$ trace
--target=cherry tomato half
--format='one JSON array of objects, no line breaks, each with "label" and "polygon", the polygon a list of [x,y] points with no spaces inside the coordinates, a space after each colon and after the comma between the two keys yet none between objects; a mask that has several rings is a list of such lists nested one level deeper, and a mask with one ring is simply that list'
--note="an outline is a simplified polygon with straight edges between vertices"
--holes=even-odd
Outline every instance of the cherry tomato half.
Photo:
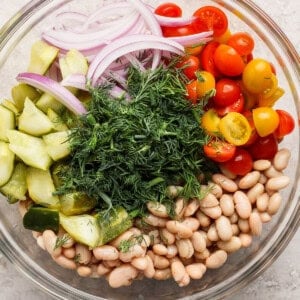
[{"label": "cherry tomato half", "polygon": [[254,143],[259,136],[258,135],[257,131],[256,131],[253,119],[253,115],[251,111],[250,110],[246,110],[241,113],[245,116],[248,121],[251,128],[251,134],[249,139],[245,145],[244,143],[244,146],[248,146]]},{"label": "cherry tomato half", "polygon": [[277,139],[281,139],[282,138],[286,135],[290,133],[294,130],[295,126],[295,122],[293,118],[287,111],[278,109],[276,111],[279,117],[279,124],[275,132],[275,135]]},{"label": "cherry tomato half", "polygon": [[171,37],[184,36],[191,35],[196,33],[193,26],[191,25],[183,25],[185,26],[171,27],[163,26],[161,27],[162,31],[164,37]]},{"label": "cherry tomato half", "polygon": [[169,3],[164,3],[156,7],[155,11],[155,14],[168,17],[180,17],[182,16],[182,12],[181,8],[177,5],[173,3],[171,3],[167,2]]},{"label": "cherry tomato half", "polygon": [[253,162],[252,158],[248,151],[242,148],[237,148],[233,157],[233,158],[228,161],[223,163],[222,166],[229,171],[234,174],[243,176],[250,172],[252,170]]},{"label": "cherry tomato half", "polygon": [[182,68],[182,71],[188,79],[192,80],[197,78],[196,73],[196,71],[198,71],[200,66],[200,62],[197,56],[187,56],[180,60],[180,62],[176,64],[177,69],[178,68]]},{"label": "cherry tomato half", "polygon": [[208,134],[212,136],[216,136],[220,135],[219,128],[220,119],[215,110],[211,109],[210,109],[204,113],[201,120],[201,126],[206,132]]},{"label": "cherry tomato half", "polygon": [[254,160],[263,159],[267,159],[272,160],[275,155],[278,151],[278,143],[276,137],[272,134],[269,135],[264,137],[258,137],[258,139],[251,145],[247,148],[247,149],[251,155]]},{"label": "cherry tomato half", "polygon": [[232,104],[238,100],[240,96],[241,92],[241,90],[239,85],[236,81],[226,78],[224,78],[217,81],[216,86],[216,94],[213,99],[214,103],[218,106],[224,107]]},{"label": "cherry tomato half", "polygon": [[214,61],[217,69],[223,74],[227,76],[238,76],[242,74],[245,67],[245,64],[242,58],[235,49],[230,46],[224,44],[220,44],[217,48],[214,53]]},{"label": "cherry tomato half", "polygon": [[244,109],[245,102],[244,98],[242,94],[240,94],[240,97],[235,102],[230,105],[224,107],[216,106],[218,105],[213,105],[214,110],[215,109],[219,116],[224,116],[228,113],[230,112],[234,112],[241,113]]},{"label": "cherry tomato half", "polygon": [[204,145],[204,154],[209,158],[217,162],[224,162],[230,160],[234,155],[236,150],[236,146],[221,140],[213,140],[208,143],[209,144]]},{"label": "cherry tomato half", "polygon": [[197,17],[193,24],[194,24],[195,29],[196,28],[198,32],[210,31],[211,29],[214,33],[214,36],[220,36],[225,33],[228,27],[228,20],[224,12],[220,9],[216,7],[212,6],[204,6],[195,11],[193,15]]},{"label": "cherry tomato half", "polygon": [[228,45],[232,47],[242,56],[248,56],[253,51],[254,47],[254,39],[248,33],[244,32],[238,32],[233,34],[229,37],[229,38],[227,42]]},{"label": "cherry tomato half", "polygon": [[279,117],[276,111],[270,107],[259,107],[254,109],[253,110],[253,119],[256,130],[259,136],[263,137],[268,135],[274,132],[275,131],[279,124]]}]

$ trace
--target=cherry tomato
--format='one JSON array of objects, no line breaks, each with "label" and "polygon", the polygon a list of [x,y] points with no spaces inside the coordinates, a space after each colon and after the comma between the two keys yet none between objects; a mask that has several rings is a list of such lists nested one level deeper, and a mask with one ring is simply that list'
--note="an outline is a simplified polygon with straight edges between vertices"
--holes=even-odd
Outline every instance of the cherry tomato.
[{"label": "cherry tomato", "polygon": [[216,106],[218,105],[213,105],[214,109],[215,109],[219,116],[224,116],[228,113],[230,112],[234,112],[241,113],[244,109],[244,102],[245,104],[244,98],[242,94],[240,94],[240,97],[235,102],[230,105],[224,107]]},{"label": "cherry tomato", "polygon": [[253,110],[253,119],[255,127],[259,136],[263,137],[268,135],[274,132],[278,126],[279,124],[279,117],[276,111],[270,107],[259,107],[254,109]]},{"label": "cherry tomato", "polygon": [[221,140],[213,140],[208,143],[209,144],[204,145],[204,154],[209,158],[217,162],[224,162],[230,160],[234,155],[236,150],[236,146]]},{"label": "cherry tomato", "polygon": [[163,35],[163,36],[167,37],[171,37],[184,36],[195,34],[196,32],[193,26],[191,25],[183,25],[185,26],[171,27],[163,26],[161,27]]},{"label": "cherry tomato", "polygon": [[205,46],[200,54],[200,62],[202,69],[203,69],[209,72],[214,75],[215,79],[216,78],[220,77],[220,72],[216,67],[214,61],[214,54],[216,50],[220,44],[217,42],[211,41],[213,42],[210,42]]},{"label": "cherry tomato", "polygon": [[182,16],[182,12],[181,8],[177,5],[173,3],[164,3],[158,6],[157,6],[154,12],[155,12],[155,14],[168,17],[180,17]]},{"label": "cherry tomato", "polygon": [[253,115],[251,111],[250,110],[245,110],[247,111],[243,111],[242,115],[243,114],[246,118],[248,121],[251,128],[251,134],[249,139],[245,145],[244,143],[244,146],[248,146],[254,143],[258,137],[258,134],[255,128],[254,122],[253,119]]},{"label": "cherry tomato", "polygon": [[212,6],[204,6],[195,11],[193,15],[197,17],[198,18],[194,21],[194,25],[198,32],[208,31],[212,30],[214,32],[214,36],[220,36],[225,33],[228,27],[228,20],[226,16],[222,10],[216,7]]},{"label": "cherry tomato", "polygon": [[214,61],[217,68],[222,74],[229,76],[238,76],[242,74],[245,67],[245,64],[242,58],[235,49],[230,46],[224,44],[220,44],[217,48],[214,53]]},{"label": "cherry tomato", "polygon": [[224,107],[232,104],[238,100],[240,96],[241,92],[241,90],[239,85],[236,81],[226,78],[224,78],[217,81],[216,86],[216,94],[213,99],[214,103],[218,106]]},{"label": "cherry tomato", "polygon": [[196,104],[198,102],[197,89],[197,81],[195,80],[192,81],[186,84],[185,88],[186,88],[187,99],[193,104]]},{"label": "cherry tomato", "polygon": [[251,128],[248,121],[245,116],[239,113],[235,112],[229,112],[228,114],[221,118],[219,125],[220,133],[222,134],[226,141],[234,145],[239,146],[246,144],[246,143],[249,139],[251,134]]},{"label": "cherry tomato", "polygon": [[295,127],[295,122],[293,118],[287,111],[278,109],[276,111],[279,117],[279,124],[275,132],[275,135],[277,139],[280,139],[287,135],[293,131]]},{"label": "cherry tomato", "polygon": [[272,107],[278,99],[279,99],[283,96],[285,92],[282,88],[278,87],[277,87],[275,91],[273,91],[273,92],[270,96],[266,97],[267,96],[263,94],[259,94],[258,97],[258,106],[268,106]]},{"label": "cherry tomato", "polygon": [[210,73],[206,71],[200,71],[196,73],[197,77],[197,81],[196,79],[197,85],[197,94],[199,98],[203,97],[204,96],[210,91],[214,89],[215,89],[215,80],[214,76]]},{"label": "cherry tomato", "polygon": [[254,48],[254,41],[253,39],[248,33],[244,32],[238,32],[233,34],[228,38],[227,44],[235,49],[241,56],[245,56],[250,55]]},{"label": "cherry tomato", "polygon": [[206,132],[208,134],[212,136],[218,136],[220,135],[219,128],[220,119],[216,112],[212,109],[210,109],[204,113],[201,119],[201,126]]},{"label": "cherry tomato", "polygon": [[200,45],[195,44],[197,45],[189,46],[185,47],[185,53],[189,55],[199,55],[201,52],[204,46],[203,44],[198,44]]},{"label": "cherry tomato", "polygon": [[227,29],[221,36],[215,37],[214,36],[214,41],[218,42],[222,44],[226,44],[228,40],[231,35],[231,32],[229,28],[227,28]]},{"label": "cherry tomato", "polygon": [[244,69],[242,77],[244,87],[250,92],[256,94],[264,93],[266,90],[270,89],[273,84],[272,77],[272,71],[270,63],[263,59],[257,58],[252,60],[248,63]]},{"label": "cherry tomato", "polygon": [[264,137],[258,137],[258,139],[251,145],[247,148],[247,149],[251,155],[254,160],[262,159],[266,159],[271,160],[275,155],[278,151],[278,143],[276,137],[272,134],[269,135]]},{"label": "cherry tomato", "polygon": [[192,80],[197,78],[196,74],[197,73],[195,72],[199,70],[200,62],[197,56],[188,56],[181,59],[181,61],[175,66],[178,68],[182,68],[182,71],[188,79]]},{"label": "cherry tomato", "polygon": [[243,176],[250,172],[252,170],[253,162],[252,158],[248,151],[242,148],[237,148],[233,157],[233,158],[226,162],[222,164],[223,167],[229,171],[234,174]]}]

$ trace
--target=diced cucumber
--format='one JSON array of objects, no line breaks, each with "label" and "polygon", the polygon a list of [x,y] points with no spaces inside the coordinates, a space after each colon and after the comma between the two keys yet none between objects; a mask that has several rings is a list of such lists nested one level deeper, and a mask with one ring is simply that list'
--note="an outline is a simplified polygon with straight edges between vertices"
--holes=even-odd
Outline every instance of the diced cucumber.
[{"label": "diced cucumber", "polygon": [[27,186],[26,177],[26,173],[27,167],[22,163],[17,163],[13,171],[12,175],[7,183],[0,188],[1,193],[7,197],[9,203],[14,203],[18,201],[19,200],[26,200]]},{"label": "diced cucumber", "polygon": [[23,110],[24,106],[25,99],[28,98],[32,100],[34,102],[40,97],[40,93],[33,87],[29,85],[22,83],[13,87],[11,91],[12,97],[17,108],[21,111]]},{"label": "diced cucumber", "polygon": [[71,193],[60,196],[60,209],[63,214],[68,216],[73,215],[77,215],[89,212],[92,209],[96,206],[97,202],[95,199],[89,197],[85,194],[81,192],[75,192]]},{"label": "diced cucumber", "polygon": [[0,106],[0,140],[7,142],[8,142],[7,134],[7,130],[14,129],[15,127],[15,116],[13,112],[1,105]]},{"label": "diced cucumber", "polygon": [[60,212],[60,224],[69,235],[76,241],[86,245],[92,248],[97,247],[100,236],[100,229],[98,225],[95,217],[90,215],[86,214],[75,216],[66,216]]},{"label": "diced cucumber", "polygon": [[50,108],[56,112],[58,113],[62,110],[64,106],[60,102],[50,95],[46,93],[44,93],[39,99],[36,103],[36,106],[45,113],[47,113],[48,109]]},{"label": "diced cucumber", "polygon": [[1,103],[2,106],[13,112],[15,116],[18,116],[20,112],[19,108],[15,105],[15,103],[10,100],[4,99]]},{"label": "diced cucumber", "polygon": [[118,207],[108,212],[98,212],[95,217],[100,228],[100,237],[98,242],[98,246],[103,245],[112,240],[118,236],[132,226],[132,221],[127,212],[123,207]]},{"label": "diced cucumber", "polygon": [[28,68],[28,72],[36,73],[42,75],[46,72],[57,56],[59,51],[60,50],[50,45],[43,41],[39,40],[32,45],[31,49],[31,53],[30,62]]},{"label": "diced cucumber", "polygon": [[46,146],[43,139],[26,134],[16,130],[9,130],[7,134],[10,143],[9,146],[10,150],[14,152],[23,162],[29,166],[35,167],[40,169],[45,170],[49,169],[50,165],[51,165],[52,161],[51,157],[47,154]]},{"label": "diced cucumber", "polygon": [[60,177],[60,175],[64,175],[65,171],[67,167],[67,165],[61,162],[55,162],[51,168],[51,171],[52,177],[55,187],[58,187],[62,185],[63,183]]},{"label": "diced cucumber", "polygon": [[40,232],[42,232],[48,229],[53,231],[57,233],[59,229],[59,214],[58,210],[42,207],[31,206],[25,214],[23,218],[23,224],[24,228],[35,231]]},{"label": "diced cucumber", "polygon": [[1,141],[0,142],[0,186],[2,186],[7,183],[11,176],[13,172],[14,166],[15,154],[10,150],[9,145],[8,143]]},{"label": "diced cucumber", "polygon": [[29,167],[27,171],[26,180],[28,188],[28,192],[30,197],[35,203],[46,207],[55,208],[59,208],[60,204],[58,196],[52,194],[56,191],[56,190],[49,170],[42,170],[35,168]]},{"label": "diced cucumber", "polygon": [[47,113],[48,118],[49,118],[53,125],[53,129],[56,131],[67,131],[68,129],[67,125],[64,123],[63,122],[60,116],[55,111],[50,108],[48,108]]},{"label": "diced cucumber", "polygon": [[24,109],[22,113],[19,118],[19,122],[18,126],[20,130],[31,135],[38,136],[40,136],[49,133],[53,128],[53,124],[50,120],[42,111],[38,109],[32,101],[28,98],[26,98],[25,101],[24,105]]},{"label": "diced cucumber", "polygon": [[70,153],[70,144],[68,140],[69,138],[69,131],[61,131],[57,132],[51,133],[42,137],[46,145],[46,149],[51,158],[55,161],[56,161],[68,156]]}]

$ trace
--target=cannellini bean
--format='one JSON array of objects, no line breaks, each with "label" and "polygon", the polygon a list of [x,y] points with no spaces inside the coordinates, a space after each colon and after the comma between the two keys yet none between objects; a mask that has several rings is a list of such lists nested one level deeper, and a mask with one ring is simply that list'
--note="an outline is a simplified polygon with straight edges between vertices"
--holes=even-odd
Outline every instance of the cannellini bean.
[{"label": "cannellini bean", "polygon": [[279,176],[274,178],[270,178],[267,182],[266,185],[266,189],[273,190],[278,191],[276,190],[280,190],[288,186],[290,182],[290,178],[288,176],[282,175],[284,176]]},{"label": "cannellini bean", "polygon": [[137,270],[141,270],[143,271],[147,268],[148,264],[148,261],[145,255],[144,257],[140,257],[134,258],[132,259],[131,263]]},{"label": "cannellini bean", "polygon": [[210,269],[215,269],[220,267],[226,262],[227,258],[227,253],[223,250],[217,250],[208,257],[205,262],[206,267]]},{"label": "cannellini bean", "polygon": [[18,204],[18,209],[21,216],[23,218],[27,211],[27,205],[28,205],[27,201],[19,201]]},{"label": "cannellini bean", "polygon": [[161,269],[155,270],[155,274],[154,274],[153,278],[157,280],[166,280],[172,277],[172,273],[170,268],[164,268],[166,269]]},{"label": "cannellini bean", "polygon": [[180,238],[188,238],[192,236],[193,232],[191,229],[182,223],[178,221],[174,220],[167,221],[166,226],[166,227],[171,233],[178,234],[176,235]]},{"label": "cannellini bean", "polygon": [[234,236],[228,241],[219,241],[217,242],[217,246],[222,250],[226,251],[227,253],[231,253],[236,251],[240,249],[242,247],[242,243],[239,237]]},{"label": "cannellini bean", "polygon": [[167,255],[168,251],[167,247],[165,245],[161,244],[157,244],[152,247],[153,251],[155,254],[164,256]]},{"label": "cannellini bean", "polygon": [[170,259],[170,258],[174,258],[178,253],[178,250],[176,245],[169,245],[167,246],[168,254],[167,252],[166,257]]},{"label": "cannellini bean", "polygon": [[209,240],[213,242],[218,241],[219,239],[218,233],[216,228],[216,224],[214,222],[209,228],[207,234],[208,241]]},{"label": "cannellini bean", "polygon": [[228,192],[233,192],[237,191],[238,187],[236,183],[232,180],[221,174],[217,173],[212,176],[213,183],[214,182],[222,187],[222,189]]},{"label": "cannellini bean", "polygon": [[175,203],[175,213],[176,219],[180,219],[184,215],[186,206],[186,200],[183,198],[178,198]]},{"label": "cannellini bean", "polygon": [[77,243],[75,246],[76,257],[78,257],[78,263],[82,264],[86,264],[85,265],[90,263],[92,255],[91,251],[89,250],[87,246],[83,245],[84,244]]},{"label": "cannellini bean", "polygon": [[142,241],[141,239],[140,246],[143,248],[148,248],[151,244],[151,239],[149,235],[143,234],[142,237]]},{"label": "cannellini bean", "polygon": [[290,157],[291,157],[291,153],[288,149],[284,148],[282,149],[280,149],[275,155],[273,160],[273,164],[276,170],[281,171],[285,169],[288,165]]},{"label": "cannellini bean", "polygon": [[230,215],[230,220],[231,224],[233,224],[237,223],[239,218],[236,212],[235,211],[232,215],[231,217]]},{"label": "cannellini bean", "polygon": [[168,214],[166,206],[158,202],[150,201],[147,203],[147,207],[148,209],[152,214],[153,215],[157,217],[163,218],[167,218],[168,216]]},{"label": "cannellini bean", "polygon": [[214,207],[218,205],[219,205],[219,201],[218,200],[212,193],[208,193],[203,199],[199,200],[200,206],[202,208],[209,208]]},{"label": "cannellini bean", "polygon": [[277,213],[280,207],[282,200],[282,195],[281,197],[280,193],[274,193],[269,199],[267,208],[267,212],[269,215],[273,215]]},{"label": "cannellini bean", "polygon": [[137,236],[140,235],[141,235],[141,230],[135,227],[131,227],[131,228],[127,230],[133,233],[133,235]]},{"label": "cannellini bean", "polygon": [[90,267],[86,266],[80,266],[77,268],[77,272],[79,276],[84,277],[89,277],[92,273],[92,269]]},{"label": "cannellini bean", "polygon": [[250,246],[252,242],[252,236],[249,234],[245,233],[241,233],[239,236],[241,242],[241,246],[244,248],[246,248]]},{"label": "cannellini bean", "polygon": [[114,260],[119,258],[119,252],[115,247],[108,245],[102,245],[104,246],[100,246],[93,249],[93,253],[95,257],[99,260]]},{"label": "cannellini bean", "polygon": [[111,270],[112,269],[106,266],[101,263],[97,266],[97,274],[101,276],[108,274]]},{"label": "cannellini bean", "polygon": [[238,184],[239,188],[244,189],[248,189],[254,186],[258,181],[260,177],[260,172],[257,171],[253,171],[248,173],[242,177],[240,179]]},{"label": "cannellini bean", "polygon": [[70,247],[72,248],[63,248],[62,252],[64,256],[70,259],[74,259],[75,255],[76,257],[76,252],[74,247]]},{"label": "cannellini bean", "polygon": [[187,272],[185,272],[185,274],[183,278],[179,283],[178,281],[178,286],[180,287],[187,286],[190,282],[190,278]]},{"label": "cannellini bean", "polygon": [[60,255],[56,257],[53,257],[54,261],[59,265],[64,268],[69,269],[75,270],[77,266],[76,265],[76,264],[73,259],[69,259],[67,258],[63,255]]},{"label": "cannellini bean", "polygon": [[61,255],[62,249],[61,247],[56,247],[57,236],[56,235],[53,231],[49,230],[45,230],[42,235],[45,248],[49,254],[53,257],[57,257]]},{"label": "cannellini bean", "polygon": [[266,223],[270,221],[271,221],[272,218],[270,214],[266,212],[262,212],[261,214],[260,212],[260,216],[262,223]]},{"label": "cannellini bean", "polygon": [[259,159],[261,160],[257,160],[253,162],[253,169],[258,171],[262,171],[266,170],[271,166],[271,162],[269,160],[263,159]]},{"label": "cannellini bean", "polygon": [[112,270],[109,274],[107,278],[108,278],[108,282],[110,286],[114,288],[118,288],[122,286],[127,286],[131,284],[132,280],[136,278],[138,274],[138,272],[136,268],[129,264],[124,264]]},{"label": "cannellini bean", "polygon": [[232,195],[227,194],[223,194],[220,199],[220,205],[222,212],[224,216],[228,216],[229,217],[233,215],[234,211],[234,204]]},{"label": "cannellini bean", "polygon": [[174,279],[177,283],[183,280],[184,277],[186,273],[185,268],[182,262],[178,260],[173,262],[172,261],[171,268],[171,272]]},{"label": "cannellini bean", "polygon": [[38,236],[36,240],[37,242],[37,244],[41,249],[46,250],[45,243],[44,245],[44,240],[42,236]]},{"label": "cannellini bean", "polygon": [[43,234],[41,232],[33,231],[32,231],[32,236],[36,239],[40,236]]},{"label": "cannellini bean", "polygon": [[232,228],[233,235],[238,235],[240,232],[240,230],[237,224],[231,224],[231,228]]},{"label": "cannellini bean", "polygon": [[177,186],[171,185],[167,187],[167,191],[166,192],[169,198],[173,199],[177,197],[178,196],[180,192],[183,188],[182,186]]},{"label": "cannellini bean", "polygon": [[176,244],[178,251],[179,256],[183,258],[189,258],[193,256],[194,252],[194,250],[192,242],[188,239],[181,239],[176,241]]},{"label": "cannellini bean", "polygon": [[220,216],[216,221],[216,228],[218,236],[222,241],[228,241],[232,238],[233,234],[231,224],[229,219],[225,216]]},{"label": "cannellini bean", "polygon": [[194,232],[195,231],[199,228],[200,224],[199,220],[196,218],[191,217],[187,217],[182,221],[182,225],[183,224],[189,228]]},{"label": "cannellini bean", "polygon": [[199,211],[201,210],[197,211],[196,216],[200,223],[200,226],[203,227],[208,227],[211,223],[211,219],[201,211]]},{"label": "cannellini bean", "polygon": [[259,213],[255,212],[252,212],[249,218],[249,224],[251,232],[253,235],[258,236],[261,234],[262,230],[262,221],[261,221]]},{"label": "cannellini bean", "polygon": [[259,212],[263,212],[267,210],[269,202],[269,195],[266,193],[264,193],[260,195],[257,198],[256,202],[256,206]]},{"label": "cannellini bean", "polygon": [[130,262],[133,258],[137,257],[141,257],[145,255],[146,251],[146,249],[145,249],[138,244],[134,244],[129,250],[130,251],[124,252],[120,252],[119,255],[119,259],[124,262]]},{"label": "cannellini bean", "polygon": [[110,243],[113,247],[118,248],[119,248],[120,245],[122,241],[124,241],[129,240],[132,236],[133,238],[133,233],[131,231],[127,230],[112,241]]},{"label": "cannellini bean", "polygon": [[228,178],[232,180],[236,179],[237,175],[234,174],[227,169],[222,166],[222,163],[219,167],[223,175],[224,175]]},{"label": "cannellini bean", "polygon": [[278,177],[283,175],[283,173],[282,172],[277,170],[271,165],[267,170],[265,170],[263,174],[267,177],[270,178]]},{"label": "cannellini bean", "polygon": [[149,214],[147,215],[143,218],[144,222],[145,222],[150,225],[152,226],[159,227],[165,227],[166,225],[166,220],[165,218],[161,218],[156,216],[152,214]]},{"label": "cannellini bean", "polygon": [[120,266],[123,263],[118,259],[114,259],[116,260],[106,260],[102,261],[102,263],[105,267],[110,268],[112,268]]},{"label": "cannellini bean", "polygon": [[[170,262],[167,258],[163,256],[157,255],[154,254],[152,258],[151,258],[153,262],[154,268],[159,269],[164,269],[170,266]],[[151,257],[149,254],[148,255]]]},{"label": "cannellini bean", "polygon": [[263,184],[259,182],[253,186],[253,187],[248,190],[247,195],[248,198],[252,205],[253,204],[257,201],[257,199],[260,195],[264,193],[265,189]]},{"label": "cannellini bean", "polygon": [[200,232],[196,231],[195,233],[194,231],[192,238],[191,236],[191,240],[193,247],[194,247],[195,251],[199,252],[203,252],[206,248],[206,240],[202,234]]},{"label": "cannellini bean", "polygon": [[203,213],[209,217],[213,219],[217,219],[218,218],[222,215],[222,211],[220,207],[221,206],[214,206],[216,207],[204,208],[200,208]]},{"label": "cannellini bean", "polygon": [[244,233],[248,233],[250,231],[250,227],[248,219],[239,219],[238,221],[238,225],[240,229],[240,231]]},{"label": "cannellini bean", "polygon": [[194,255],[197,259],[203,260],[207,259],[210,255],[210,251],[207,249],[206,249],[202,252],[195,252]]},{"label": "cannellini bean", "polygon": [[189,265],[188,264],[185,268],[187,273],[190,277],[190,278],[195,279],[201,279],[206,271],[206,269],[207,269],[205,265],[201,263],[194,263]]},{"label": "cannellini bean", "polygon": [[188,217],[194,215],[198,209],[200,205],[199,200],[197,199],[192,199],[194,200],[190,201],[186,207],[184,214],[184,217]]},{"label": "cannellini bean", "polygon": [[222,196],[223,192],[222,187],[219,185],[213,182],[208,182],[208,183],[207,187],[211,194],[212,194],[218,199]]},{"label": "cannellini bean", "polygon": [[148,233],[148,234],[150,238],[151,244],[151,245],[155,245],[156,244],[161,243],[161,239],[159,230],[153,230]]},{"label": "cannellini bean", "polygon": [[202,230],[197,231],[202,235],[206,242],[206,246],[209,247],[212,245],[211,241],[209,240],[207,236],[207,232],[206,232]]},{"label": "cannellini bean", "polygon": [[96,264],[92,264],[89,266],[91,269],[91,274],[88,276],[91,278],[99,278],[101,277],[97,272],[98,265]]},{"label": "cannellini bean", "polygon": [[252,208],[251,204],[247,196],[244,192],[240,191],[236,191],[233,196],[233,197],[235,204],[235,208],[237,213],[241,218],[245,219],[249,218],[250,214],[251,214]]},{"label": "cannellini bean", "polygon": [[159,229],[161,230],[159,231],[162,242],[167,245],[171,245],[174,244],[175,240],[175,235],[167,230],[166,228],[161,228],[163,229]]},{"label": "cannellini bean", "polygon": [[268,178],[268,177],[261,173],[259,181],[259,183],[263,184],[263,185],[267,182]]}]

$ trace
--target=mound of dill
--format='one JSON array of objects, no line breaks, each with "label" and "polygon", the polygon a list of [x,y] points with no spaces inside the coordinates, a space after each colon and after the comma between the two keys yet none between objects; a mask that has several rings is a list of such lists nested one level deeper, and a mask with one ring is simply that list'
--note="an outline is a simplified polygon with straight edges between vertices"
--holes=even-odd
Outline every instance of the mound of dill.
[{"label": "mound of dill", "polygon": [[128,83],[128,92],[132,100],[129,102],[124,99],[110,97],[108,86],[91,90],[92,99],[88,106],[88,113],[80,118],[77,125],[70,134],[71,154],[68,164],[62,175],[64,183],[57,192],[64,193],[75,190],[85,192],[90,196],[97,199],[101,208],[109,208],[120,205],[130,212],[134,211],[143,212],[146,203],[150,200],[171,203],[166,194],[166,186],[179,184],[183,186],[181,196],[188,198],[200,196],[200,184],[197,176],[212,170],[211,166],[205,159],[202,152],[202,147],[207,138],[205,134],[199,125],[199,117],[202,112],[201,106],[191,106],[186,99],[184,83],[178,71],[174,68],[165,68],[161,67],[153,71],[142,72],[132,67],[129,72]]}]

